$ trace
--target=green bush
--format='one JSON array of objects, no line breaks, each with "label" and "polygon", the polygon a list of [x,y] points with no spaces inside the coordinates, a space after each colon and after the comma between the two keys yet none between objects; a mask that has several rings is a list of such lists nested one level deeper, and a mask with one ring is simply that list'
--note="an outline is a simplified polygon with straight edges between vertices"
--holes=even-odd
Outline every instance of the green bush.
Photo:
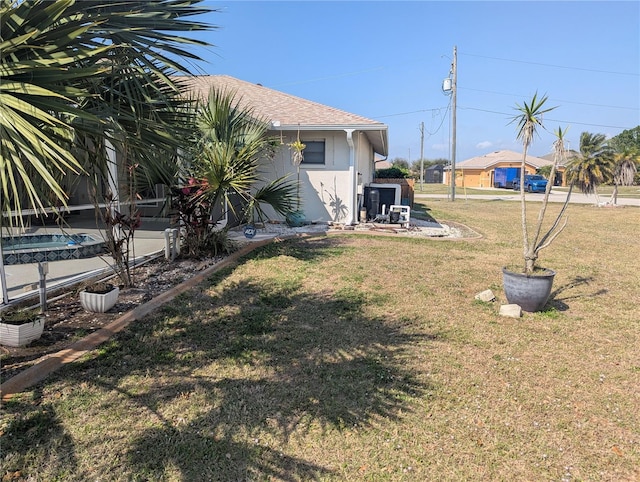
[{"label": "green bush", "polygon": [[395,178],[410,178],[412,173],[407,169],[395,167],[389,168],[376,170],[376,178],[392,179]]}]

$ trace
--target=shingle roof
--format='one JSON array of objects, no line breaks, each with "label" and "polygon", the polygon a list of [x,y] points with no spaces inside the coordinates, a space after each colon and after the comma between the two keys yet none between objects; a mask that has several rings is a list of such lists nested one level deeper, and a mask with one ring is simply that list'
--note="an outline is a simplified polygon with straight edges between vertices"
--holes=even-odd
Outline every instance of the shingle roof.
[{"label": "shingle roof", "polygon": [[[569,160],[574,157],[579,156],[580,153],[574,150],[570,149],[566,151],[566,159]],[[540,157],[543,159],[547,159],[545,160],[553,161],[555,155],[553,152]],[[562,163],[558,165],[564,166],[564,164]]]},{"label": "shingle roof", "polygon": [[214,86],[235,92],[237,97],[243,102],[251,105],[256,113],[272,122],[278,121],[283,125],[343,126],[347,125],[368,126],[382,128],[386,127],[384,124],[364,117],[265,87],[259,84],[255,84],[224,75],[206,75],[205,76],[183,77],[178,78],[187,84],[191,91],[199,97],[204,98],[209,94],[210,89]]},{"label": "shingle roof", "polygon": [[351,128],[365,131],[374,147],[375,151],[383,155],[387,155],[387,125],[382,123],[328,106],[245,81],[226,75],[205,75],[189,77],[175,77],[193,94],[199,98],[206,98],[214,86],[234,93],[240,105],[247,105],[251,107],[256,115],[269,121],[276,128],[280,130],[341,130],[347,128]]},{"label": "shingle roof", "polygon": [[[497,164],[506,162],[519,163],[522,161],[522,154],[514,151],[506,150],[501,150],[468,159],[457,163],[456,168],[459,169],[487,169]],[[552,162],[548,160],[528,155],[526,158],[526,163],[531,166],[538,168],[552,164]]]}]

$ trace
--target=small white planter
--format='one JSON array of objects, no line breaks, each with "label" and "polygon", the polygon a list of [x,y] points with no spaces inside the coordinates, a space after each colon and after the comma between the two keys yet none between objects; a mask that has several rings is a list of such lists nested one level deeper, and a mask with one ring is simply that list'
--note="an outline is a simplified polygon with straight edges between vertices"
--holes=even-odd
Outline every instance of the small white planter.
[{"label": "small white planter", "polygon": [[119,287],[115,287],[109,292],[104,294],[98,293],[92,293],[85,291],[81,291],[79,294],[81,304],[86,311],[98,313],[104,313],[113,307],[117,302],[119,294]]},{"label": "small white planter", "polygon": [[0,344],[12,347],[18,347],[26,345],[42,336],[45,323],[44,317],[40,317],[35,321],[26,323],[19,325],[3,323],[0,322]]}]

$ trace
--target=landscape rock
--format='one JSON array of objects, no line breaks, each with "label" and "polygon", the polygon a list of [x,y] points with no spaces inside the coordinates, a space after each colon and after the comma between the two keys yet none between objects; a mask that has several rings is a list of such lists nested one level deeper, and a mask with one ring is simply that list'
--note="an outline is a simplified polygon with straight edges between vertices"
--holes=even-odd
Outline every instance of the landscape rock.
[{"label": "landscape rock", "polygon": [[506,304],[501,306],[499,312],[500,315],[509,317],[518,318],[522,317],[522,310],[520,305],[514,304]]},{"label": "landscape rock", "polygon": [[484,291],[483,291],[475,295],[475,299],[478,300],[485,302],[490,302],[495,300],[496,299],[494,293],[489,289]]}]

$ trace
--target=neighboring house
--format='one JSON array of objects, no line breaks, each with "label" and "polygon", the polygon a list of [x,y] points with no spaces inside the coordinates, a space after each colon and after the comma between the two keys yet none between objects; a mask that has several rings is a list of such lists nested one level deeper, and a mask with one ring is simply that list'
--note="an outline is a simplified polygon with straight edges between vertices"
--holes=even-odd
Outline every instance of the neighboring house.
[{"label": "neighboring house", "polygon": [[301,209],[308,221],[321,222],[331,221],[352,224],[358,223],[358,214],[363,204],[365,187],[373,181],[376,155],[388,156],[388,130],[385,124],[334,108],[225,75],[182,77],[195,96],[205,99],[213,86],[234,93],[240,105],[250,106],[256,115],[270,123],[270,135],[280,140],[280,146],[273,158],[263,160],[261,175],[267,179],[273,179],[288,173],[295,177],[298,173],[291,161],[291,152],[287,145],[299,138],[305,144],[304,159],[300,167],[301,199]]},{"label": "neighboring house", "polygon": [[376,162],[375,170],[387,169],[393,167],[393,164],[390,162],[386,160],[380,160]]},{"label": "neighboring house", "polygon": [[[558,166],[558,172],[556,173],[554,185],[564,186],[567,185],[566,178],[566,166],[564,163]],[[568,163],[572,158],[580,155],[580,153],[574,150],[570,149],[566,151],[566,162]],[[555,153],[550,153],[543,156],[540,156],[541,158],[552,162],[554,158]]]},{"label": "neighboring house", "polygon": [[425,170],[424,181],[426,183],[442,183],[443,179],[443,171],[445,167],[443,164],[435,164],[430,166]]},{"label": "neighboring house", "polygon": [[[505,150],[493,152],[485,155],[471,158],[461,162],[456,163],[456,186],[463,187],[493,187],[494,183],[494,172],[496,168],[521,167],[522,159],[522,154],[514,151]],[[552,161],[542,158],[531,156],[527,156],[525,164],[525,168],[526,174],[535,174],[537,169],[552,165]],[[450,181],[450,176],[451,166],[445,166],[443,176],[443,183],[447,185]],[[559,176],[557,176],[561,182],[564,170],[564,166],[558,166]]]}]

